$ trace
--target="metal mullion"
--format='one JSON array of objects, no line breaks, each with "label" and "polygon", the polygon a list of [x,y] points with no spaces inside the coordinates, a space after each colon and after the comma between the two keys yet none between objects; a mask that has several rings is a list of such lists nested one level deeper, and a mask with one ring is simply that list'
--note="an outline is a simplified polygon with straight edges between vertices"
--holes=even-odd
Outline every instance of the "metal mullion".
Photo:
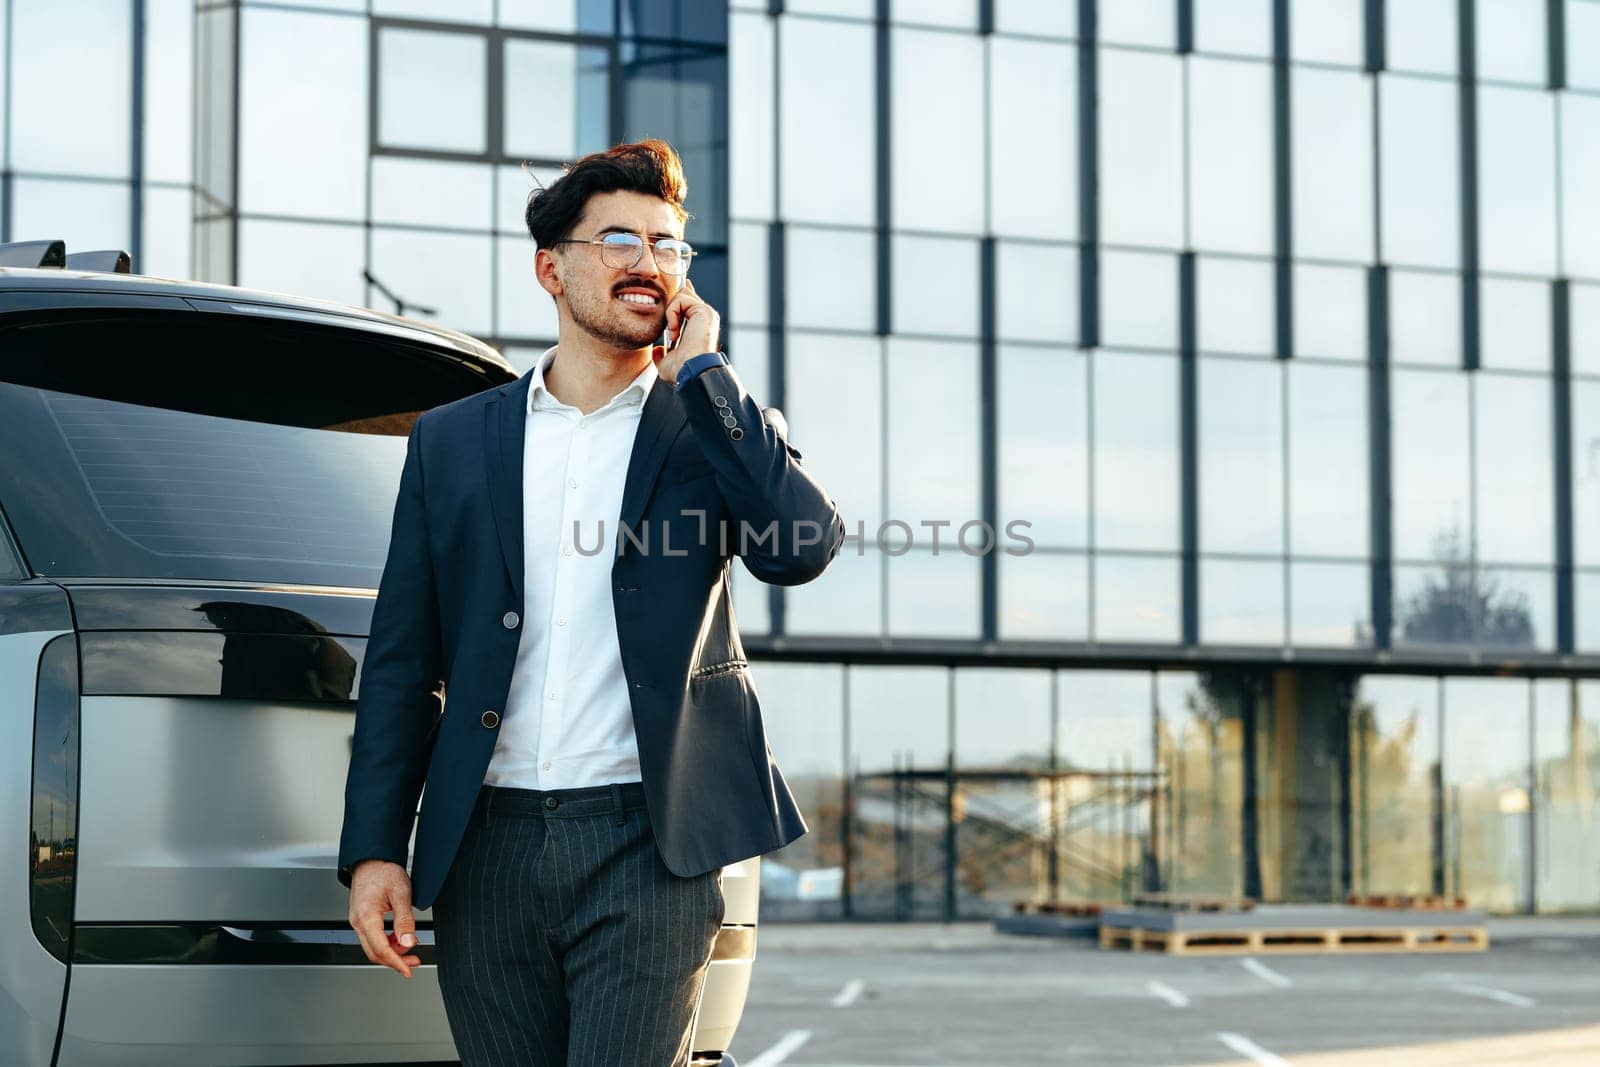
[{"label": "metal mullion", "polygon": [[1376,265],[1367,270],[1368,346],[1368,408],[1370,603],[1374,649],[1382,651],[1392,647],[1392,600],[1393,578],[1392,545],[1391,424],[1390,371],[1388,337],[1388,266]]},{"label": "metal mullion", "polygon": [[1552,402],[1555,528],[1556,651],[1569,654],[1575,651],[1574,516],[1572,489],[1572,403],[1570,309],[1570,281],[1563,278],[1552,281]]},{"label": "metal mullion", "polygon": [[136,273],[142,264],[143,241],[144,137],[146,102],[144,84],[146,65],[146,0],[131,0],[132,32],[132,69],[130,103],[131,137],[130,154],[130,206],[129,253],[132,265],[131,270]]},{"label": "metal mullion", "polygon": [[1365,0],[1364,9],[1364,64],[1363,68],[1366,73],[1377,73],[1387,68],[1386,0]]},{"label": "metal mullion", "polygon": [[874,29],[875,43],[875,164],[876,334],[886,336],[892,332],[892,201],[890,184],[892,179],[892,47],[889,0],[876,0]]},{"label": "metal mullion", "polygon": [[499,29],[490,29],[485,36],[486,59],[485,74],[485,86],[486,92],[484,141],[485,153],[489,160],[500,160],[504,155],[504,59],[505,33]]},{"label": "metal mullion", "polygon": [[[980,243],[980,340],[981,508],[983,520],[991,531],[998,531],[998,410],[996,239],[988,235]],[[998,640],[998,544],[981,556],[981,631],[984,641]]]},{"label": "metal mullion", "polygon": [[1547,87],[1555,91],[1567,88],[1567,77],[1565,48],[1566,36],[1566,0],[1546,0],[1547,56]]},{"label": "metal mullion", "polygon": [[1475,0],[1458,0],[1458,89],[1459,169],[1460,195],[1463,370],[1477,370],[1481,364],[1479,290],[1478,281],[1479,257],[1477,133],[1476,126],[1476,39]]},{"label": "metal mullion", "polygon": [[1291,72],[1289,49],[1289,0],[1274,0],[1273,21],[1273,163],[1275,228],[1274,249],[1276,359],[1288,359],[1293,353],[1292,208]]},{"label": "metal mullion", "polygon": [[1099,319],[1098,134],[1098,78],[1096,0],[1078,0],[1078,90],[1079,226],[1081,242],[1079,246],[1079,345],[1090,350],[1099,345]]},{"label": "metal mullion", "polygon": [[1179,284],[1180,454],[1181,476],[1181,643],[1192,646],[1199,642],[1199,553],[1198,510],[1199,506],[1197,342],[1197,300],[1196,253],[1187,250],[1178,256]]},{"label": "metal mullion", "polygon": [[[768,324],[768,384],[769,404],[781,409],[785,403],[786,357],[786,224],[781,220],[770,223],[767,230]],[[783,586],[770,583],[767,587],[769,612],[769,634],[780,638],[786,631],[786,602]]]},{"label": "metal mullion", "polygon": [[1191,54],[1194,50],[1194,0],[1176,0],[1176,53],[1180,55]]}]

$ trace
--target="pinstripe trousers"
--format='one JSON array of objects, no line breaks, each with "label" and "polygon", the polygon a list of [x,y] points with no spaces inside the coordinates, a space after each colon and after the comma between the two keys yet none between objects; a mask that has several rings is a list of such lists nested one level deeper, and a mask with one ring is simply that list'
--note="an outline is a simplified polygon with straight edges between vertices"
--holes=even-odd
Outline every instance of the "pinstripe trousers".
[{"label": "pinstripe trousers", "polygon": [[485,786],[433,911],[439,983],[453,1036],[464,1067],[687,1067],[704,979],[725,910],[720,869],[685,879],[667,870],[656,848],[640,782],[570,789],[530,790]]}]

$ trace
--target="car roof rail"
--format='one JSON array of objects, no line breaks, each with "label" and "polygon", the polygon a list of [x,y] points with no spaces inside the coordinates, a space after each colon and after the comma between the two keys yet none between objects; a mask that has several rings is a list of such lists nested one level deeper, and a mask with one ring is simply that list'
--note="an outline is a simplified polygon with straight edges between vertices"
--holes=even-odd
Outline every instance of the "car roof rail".
[{"label": "car roof rail", "polygon": [[12,242],[0,244],[0,267],[45,268],[65,268],[67,259],[63,240],[43,240],[39,241]]},{"label": "car roof rail", "polygon": [[66,265],[67,269],[108,273],[131,274],[131,256],[125,251],[108,249],[73,253],[66,256]]}]

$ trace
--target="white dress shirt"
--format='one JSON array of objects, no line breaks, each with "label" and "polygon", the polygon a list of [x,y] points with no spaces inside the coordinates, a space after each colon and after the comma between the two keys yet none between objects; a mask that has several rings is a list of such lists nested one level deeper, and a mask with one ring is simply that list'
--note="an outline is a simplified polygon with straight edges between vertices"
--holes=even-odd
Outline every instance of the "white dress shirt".
[{"label": "white dress shirt", "polygon": [[[660,375],[652,364],[603,406],[587,415],[555,398],[543,384],[557,348],[542,353],[532,375],[524,445],[523,522],[525,593],[522,629],[505,712],[485,781],[492,785],[539,789],[567,788],[642,780],[628,687],[623,671],[612,599],[611,576],[625,479],[644,402]],[[604,549],[594,553],[603,524]]]}]

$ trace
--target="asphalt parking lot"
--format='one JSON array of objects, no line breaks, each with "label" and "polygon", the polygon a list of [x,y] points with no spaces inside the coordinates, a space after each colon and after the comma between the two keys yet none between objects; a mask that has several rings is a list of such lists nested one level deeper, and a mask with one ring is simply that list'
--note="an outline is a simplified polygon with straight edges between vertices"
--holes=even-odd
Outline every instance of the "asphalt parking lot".
[{"label": "asphalt parking lot", "polygon": [[1009,1067],[1013,1065],[1293,1065],[1300,1067],[1487,1064],[1568,1067],[1600,1065],[1600,921],[1508,920],[1491,924],[1492,948],[1486,953],[1184,958],[1101,950],[1089,941],[999,935],[986,923],[939,925],[768,924],[761,928],[755,977],[733,1051],[741,1067]]}]

